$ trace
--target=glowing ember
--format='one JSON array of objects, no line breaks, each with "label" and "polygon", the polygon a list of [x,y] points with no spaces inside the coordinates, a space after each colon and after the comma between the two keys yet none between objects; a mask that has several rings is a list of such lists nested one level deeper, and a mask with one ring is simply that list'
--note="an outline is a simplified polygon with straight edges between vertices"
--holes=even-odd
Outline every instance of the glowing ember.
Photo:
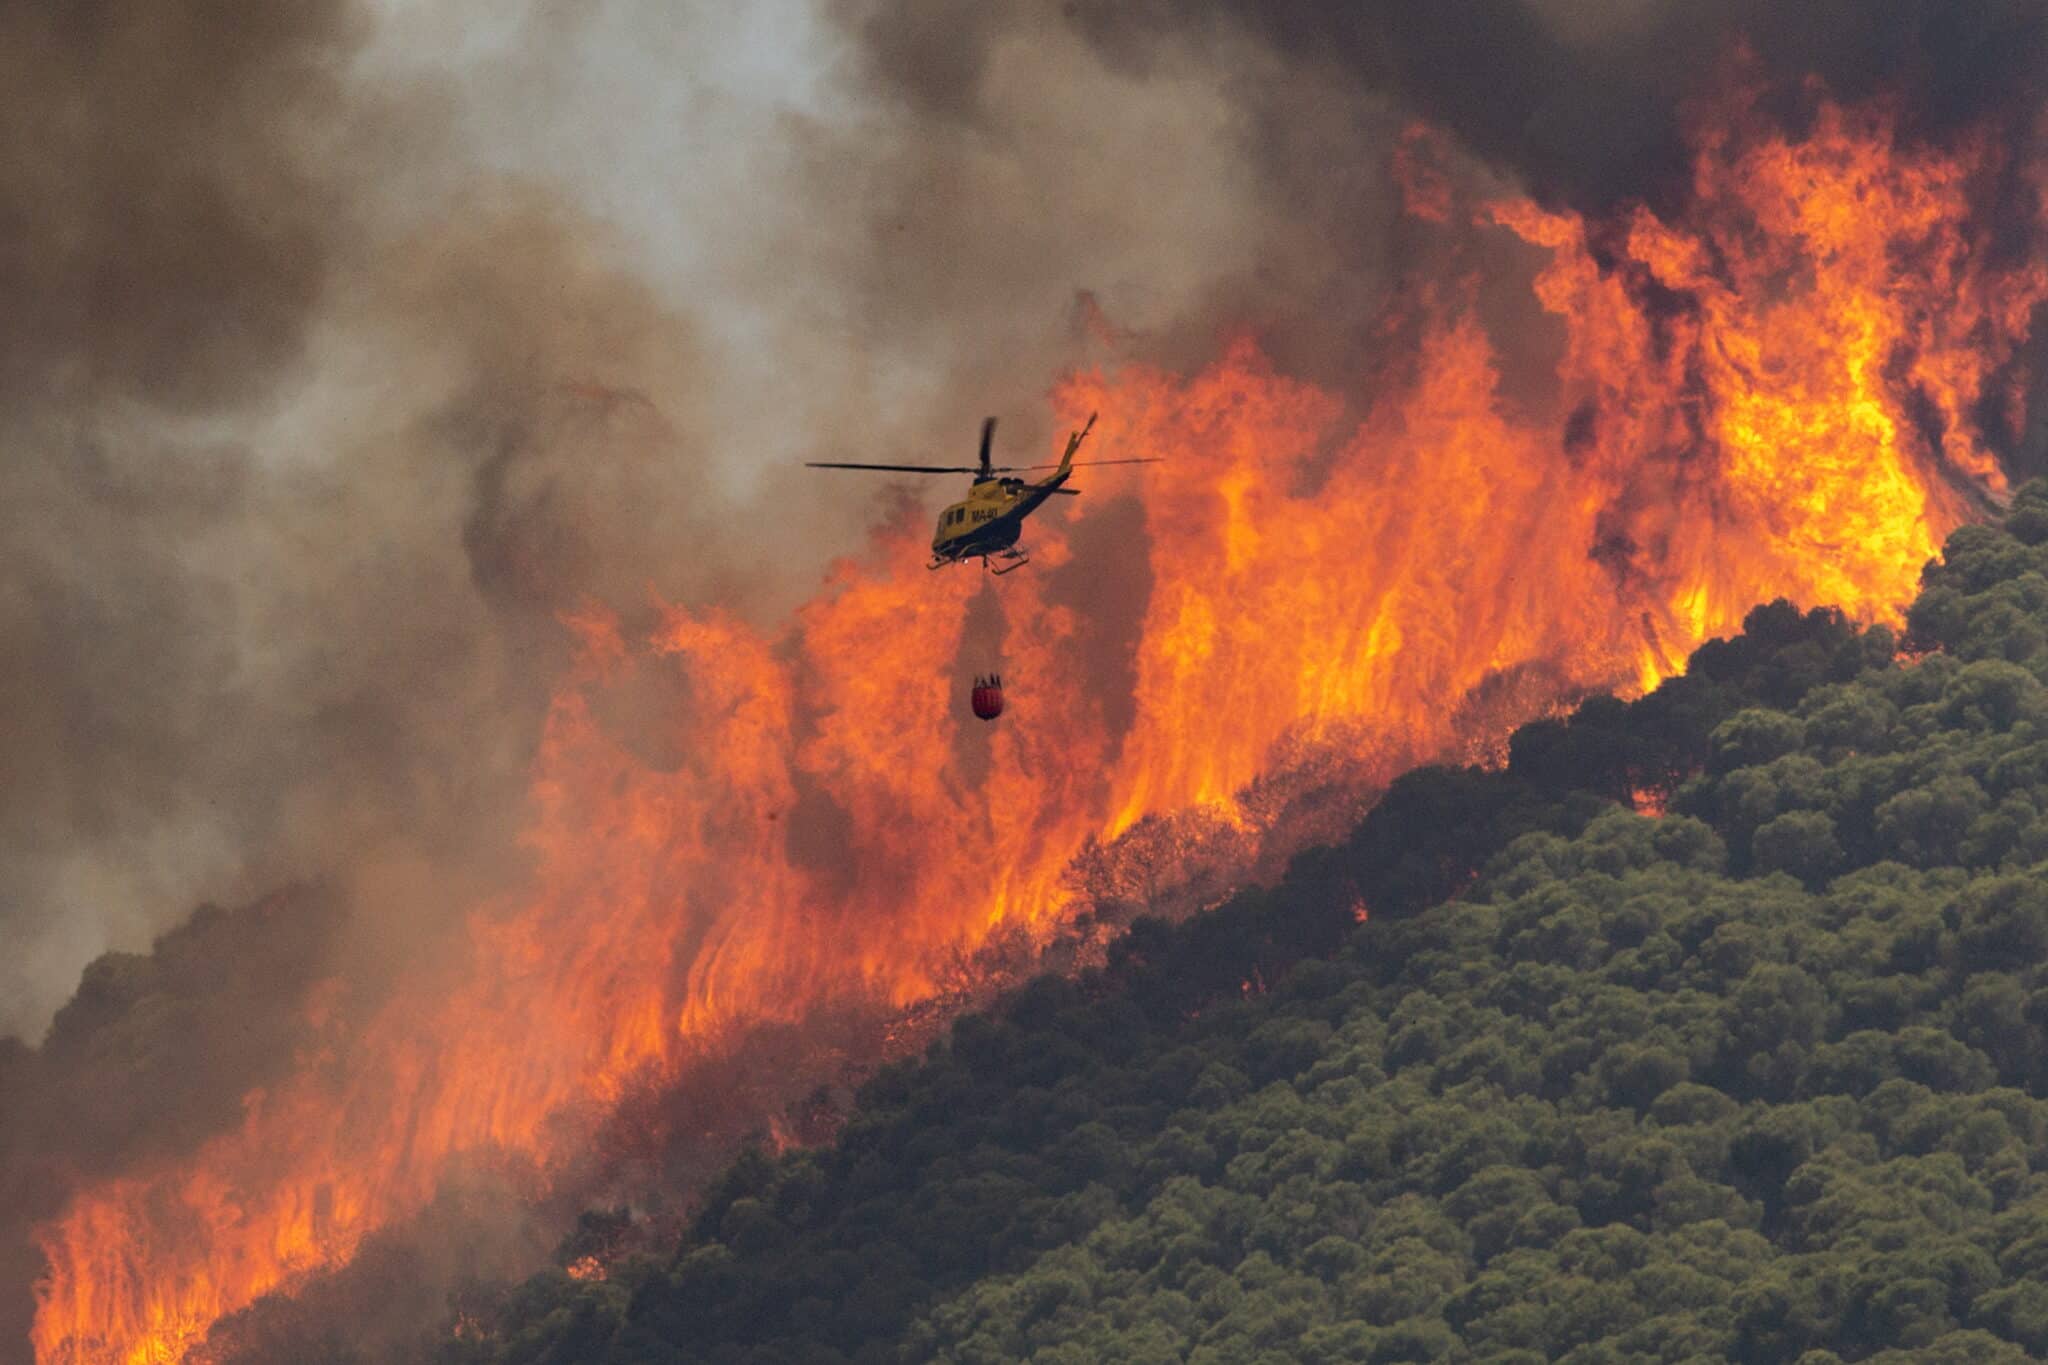
[{"label": "glowing ember", "polygon": [[[1355,789],[1461,743],[1459,703],[1516,671],[1547,680],[1523,712],[1603,686],[1647,688],[1756,602],[1778,595],[1892,620],[1943,536],[1969,513],[1959,486],[1997,497],[2003,482],[1974,419],[2047,289],[2037,266],[1987,263],[1967,194],[2001,152],[1989,139],[1937,151],[1898,145],[1885,108],[1827,109],[1800,142],[1770,131],[1737,101],[1699,137],[1695,203],[1684,220],[1592,224],[1515,201],[1485,206],[1479,221],[1549,253],[1535,288],[1565,336],[1557,414],[1537,420],[1497,396],[1499,362],[1462,284],[1421,292],[1413,360],[1354,421],[1334,396],[1276,375],[1248,341],[1190,378],[1139,368],[1070,379],[1055,395],[1063,420],[1100,409],[1104,453],[1165,455],[1143,482],[1150,576],[1127,721],[1081,681],[1071,659],[1083,622],[1044,587],[1067,554],[1056,517],[1032,523],[1039,570],[1003,585],[1007,669],[1032,680],[1032,716],[984,730],[960,712],[951,671],[980,576],[925,573],[917,534],[883,536],[867,562],[843,565],[778,640],[715,613],[670,612],[652,639],[630,639],[596,612],[578,622],[585,662],[557,694],[536,771],[532,894],[472,914],[467,961],[402,986],[361,1033],[249,1104],[245,1122],[178,1164],[90,1187],[40,1237],[49,1262],[33,1336],[39,1362],[173,1361],[218,1318],[298,1275],[347,1260],[369,1232],[423,1209],[456,1154],[493,1152],[540,1187],[625,1087],[715,1053],[753,1025],[800,1021],[837,1002],[915,1006],[947,991],[966,955],[999,933],[1042,939],[1068,912],[1075,857],[1159,814],[1201,808],[1210,829],[1256,840],[1272,818],[1247,785],[1295,765],[1340,761]],[[672,768],[650,768],[594,717],[609,678],[653,666],[682,678]],[[1403,173],[1418,221],[1451,225],[1460,209],[1411,136]],[[1069,517],[1096,516],[1114,488],[1099,477]]]}]

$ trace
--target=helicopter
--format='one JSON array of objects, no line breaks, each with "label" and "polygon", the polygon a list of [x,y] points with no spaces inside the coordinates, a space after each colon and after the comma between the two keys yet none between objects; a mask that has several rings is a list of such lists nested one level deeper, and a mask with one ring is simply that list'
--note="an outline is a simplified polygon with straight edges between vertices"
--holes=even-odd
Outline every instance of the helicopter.
[{"label": "helicopter", "polygon": [[[998,577],[1028,564],[1028,555],[1017,547],[1023,520],[1053,495],[1076,496],[1080,490],[1063,487],[1077,464],[1073,457],[1097,420],[1092,413],[1083,428],[1072,433],[1059,464],[1016,467],[992,466],[991,455],[996,418],[988,417],[983,424],[978,465],[957,467],[829,462],[807,462],[808,467],[916,473],[966,473],[975,476],[967,498],[946,508],[940,515],[933,539],[931,569],[977,558]],[[1055,473],[1039,482],[1008,476],[1040,469],[1055,469]],[[1078,462],[1090,466],[1160,462],[1153,458]],[[1003,567],[993,567],[991,559],[1003,561]]]}]

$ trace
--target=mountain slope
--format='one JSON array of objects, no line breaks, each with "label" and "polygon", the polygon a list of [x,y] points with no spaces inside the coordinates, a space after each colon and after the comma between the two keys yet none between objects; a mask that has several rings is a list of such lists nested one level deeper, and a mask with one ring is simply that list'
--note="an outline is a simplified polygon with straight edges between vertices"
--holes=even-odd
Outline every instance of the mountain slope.
[{"label": "mountain slope", "polygon": [[[601,1283],[543,1274],[492,1303],[480,1329],[441,1348],[446,1362],[1041,1360],[1252,1361],[1826,1359],[2025,1360],[2048,1342],[2048,972],[2048,485],[2023,489],[2004,527],[1959,531],[1910,614],[1914,662],[1895,664],[1892,633],[1778,605],[1753,613],[1741,638],[1699,650],[1688,674],[1632,705],[1605,699],[1517,734],[1506,772],[1427,770],[1403,778],[1345,846],[1300,859],[1283,884],[1177,928],[1141,922],[1099,973],[1035,982],[997,1012],[964,1019],[925,1059],[880,1073],[833,1145],[774,1158],[750,1151],[714,1191],[673,1259],[624,1261]],[[1631,795],[1670,813],[1647,819],[1616,804]]]}]

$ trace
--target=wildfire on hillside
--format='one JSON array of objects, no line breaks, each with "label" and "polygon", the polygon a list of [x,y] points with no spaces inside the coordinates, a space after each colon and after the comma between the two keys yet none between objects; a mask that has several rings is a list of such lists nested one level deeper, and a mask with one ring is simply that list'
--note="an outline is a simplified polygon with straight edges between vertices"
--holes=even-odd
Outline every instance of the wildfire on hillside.
[{"label": "wildfire on hillside", "polygon": [[[1086,906],[1074,868],[1127,842],[1159,885],[1221,846],[1242,865],[1303,833],[1282,819],[1312,791],[1348,810],[1392,774],[1599,688],[1647,689],[1772,596],[1894,621],[1945,534],[2006,492],[1993,444],[2023,422],[2012,363],[2048,281],[2038,262],[1997,250],[1982,208],[1997,186],[2039,177],[1990,134],[1907,141],[1887,103],[1828,103],[1793,135],[1739,83],[1695,121],[1692,194],[1678,217],[1637,208],[1601,221],[1516,198],[1477,199],[1429,171],[1426,129],[1400,144],[1415,232],[1511,245],[1540,257],[1535,301],[1564,337],[1552,395],[1540,404],[1505,397],[1499,346],[1482,321],[1480,272],[1448,244],[1380,325],[1391,356],[1363,408],[1278,371],[1246,337],[1191,374],[1133,365],[1067,377],[1051,395],[1063,423],[1097,412],[1103,454],[1163,456],[1030,526],[1040,567],[999,586],[1003,672],[1014,681],[1012,715],[983,732],[954,695],[986,587],[978,574],[924,572],[919,527],[887,529],[775,634],[714,612],[669,608],[644,632],[594,606],[571,621],[582,661],[558,688],[534,771],[530,890],[471,912],[463,960],[400,984],[355,1034],[306,1053],[289,1079],[249,1098],[243,1122],[182,1158],[82,1189],[38,1237],[48,1262],[33,1333],[41,1365],[179,1360],[224,1315],[353,1255],[370,1234],[421,1212],[457,1159],[499,1159],[538,1197],[625,1095],[718,1057],[749,1032],[860,1006],[902,1011],[958,995],[977,952],[998,941],[1044,944]],[[1130,697],[1109,699],[1069,662],[1090,622],[1058,581],[1093,519],[1116,516],[1120,488],[1142,504],[1144,602],[1126,652]],[[659,735],[622,735],[604,701],[622,678],[652,672],[670,686]]]}]

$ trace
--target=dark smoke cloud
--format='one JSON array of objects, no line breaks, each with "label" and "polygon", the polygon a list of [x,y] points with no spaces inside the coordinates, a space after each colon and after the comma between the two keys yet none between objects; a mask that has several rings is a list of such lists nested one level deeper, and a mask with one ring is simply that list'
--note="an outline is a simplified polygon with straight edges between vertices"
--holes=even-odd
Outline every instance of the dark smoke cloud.
[{"label": "dark smoke cloud", "polygon": [[914,308],[976,360],[962,379],[988,393],[1019,366],[1072,364],[1078,286],[1122,339],[1110,354],[1191,368],[1212,359],[1224,329],[1271,324],[1276,351],[1338,373],[1387,290],[1389,244],[1399,229],[1400,203],[1384,181],[1385,155],[1404,117],[1382,96],[1291,63],[1253,35],[1216,23],[1191,31],[1138,32],[1126,20],[1050,3],[987,7],[932,0],[900,5],[837,0],[829,11],[853,43],[848,69],[875,111],[861,129],[886,149],[857,159],[858,263],[843,273],[875,316],[899,316]]},{"label": "dark smoke cloud", "polygon": [[176,763],[201,723],[192,701],[234,707],[230,565],[187,566],[186,557],[252,511],[252,454],[234,441],[173,433],[180,423],[262,400],[300,354],[349,210],[348,198],[308,153],[336,138],[337,70],[355,43],[349,7],[334,0],[291,0],[250,16],[211,6],[134,3],[9,7],[0,19],[0,70],[9,116],[0,122],[0,291],[0,429],[10,450],[0,474],[0,742],[9,780],[0,796],[0,909],[14,949],[0,959],[0,1032],[35,1028],[60,998],[61,968],[78,969],[81,949],[118,928],[92,902],[121,901],[150,871],[112,872],[103,852],[134,870],[187,857]]},{"label": "dark smoke cloud", "polygon": [[[540,190],[420,171],[451,157],[445,100],[349,78],[368,20],[339,1],[277,5],[250,17],[199,4],[14,7],[0,22],[0,71],[7,76],[0,233],[0,438],[0,758],[9,779],[0,793],[0,1032],[35,1037],[97,950],[140,947],[204,896],[251,897],[284,880],[375,861],[502,847],[563,635],[553,615],[588,594],[643,603],[651,590],[709,590],[704,460],[689,415],[713,381],[686,320],[665,309],[606,252],[606,233]],[[385,181],[432,194],[430,213],[384,191]]]},{"label": "dark smoke cloud", "polygon": [[[1450,132],[1543,198],[1594,212],[1626,200],[1667,198],[1684,188],[1682,106],[1705,89],[1739,41],[1779,77],[1820,76],[1839,97],[1856,99],[1884,90],[1908,94],[1916,132],[1936,136],[1993,111],[2034,108],[2048,78],[2048,8],[2038,0],[1907,0],[1903,3],[1644,0],[1441,0],[1424,6],[1393,0],[1339,6],[1308,0],[1088,0],[991,10],[944,0],[861,7],[855,20],[874,76],[930,115],[974,119],[990,51],[1004,34],[1022,28],[1071,27],[1122,63],[1142,70],[1167,50],[1206,50],[1249,38],[1279,58],[1294,82],[1319,73],[1350,89],[1380,93]],[[1239,96],[1270,100],[1272,92],[1243,84]]]},{"label": "dark smoke cloud", "polygon": [[331,245],[347,225],[346,201],[305,155],[333,133],[339,64],[354,45],[355,27],[345,0],[285,0],[248,14],[226,7],[99,0],[68,6],[9,6],[0,20],[0,76],[5,82],[8,116],[0,130],[1,286],[9,303],[0,319],[0,381],[9,397],[38,403],[56,395],[96,404],[138,399],[176,410],[199,411],[255,393],[293,358],[320,290]]}]

